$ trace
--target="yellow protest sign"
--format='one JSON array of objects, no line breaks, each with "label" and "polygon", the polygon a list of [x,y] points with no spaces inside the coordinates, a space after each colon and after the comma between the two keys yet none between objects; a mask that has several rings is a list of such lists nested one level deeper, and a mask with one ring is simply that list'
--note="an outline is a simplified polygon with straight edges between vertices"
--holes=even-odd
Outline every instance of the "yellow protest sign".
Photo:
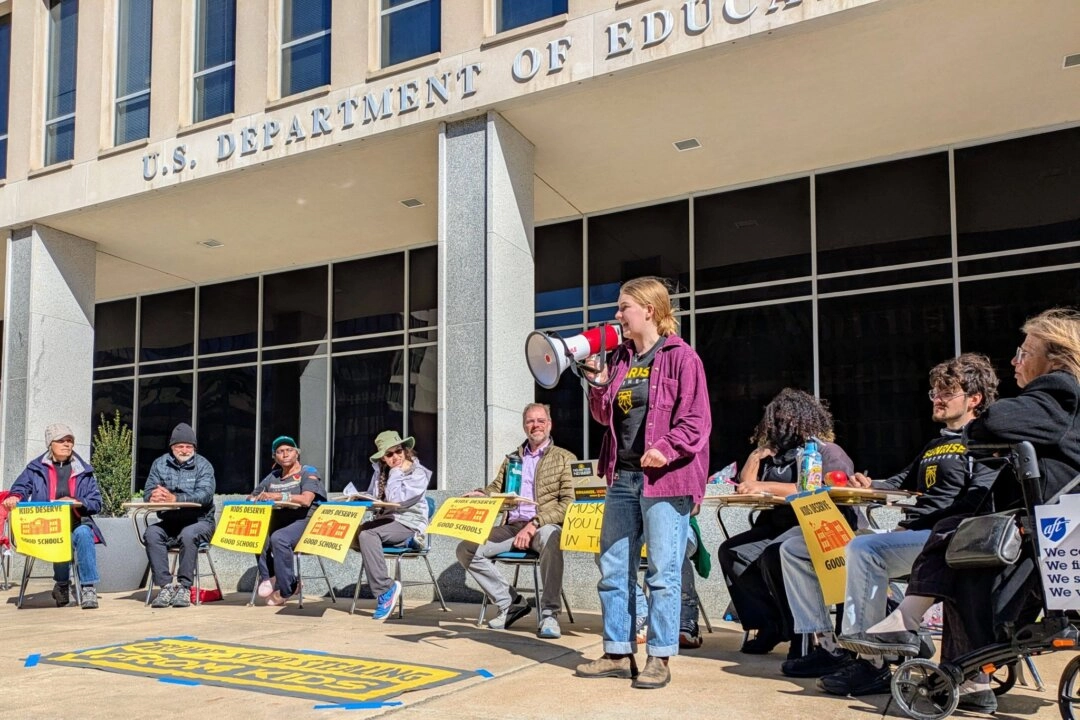
[{"label": "yellow protest sign", "polygon": [[273,503],[268,502],[227,501],[223,503],[221,516],[211,541],[213,545],[238,552],[260,554],[268,536]]},{"label": "yellow protest sign", "polygon": [[445,535],[482,544],[486,541],[503,504],[503,498],[461,497],[448,499],[442,503],[427,527],[428,533]]},{"label": "yellow protest sign", "polygon": [[[603,500],[580,499],[569,505],[564,521],[559,547],[563,550],[600,553],[600,537],[606,505]],[[647,557],[647,548],[643,543],[641,557]]]},{"label": "yellow protest sign", "polygon": [[406,691],[424,689],[475,676],[474,672],[440,667],[309,652],[201,641],[193,638],[163,638],[69,652],[56,652],[39,658],[44,663],[90,668],[133,675],[185,680],[216,686],[281,694],[324,701],[359,702],[388,699]]},{"label": "yellow protest sign", "polygon": [[338,562],[344,562],[353,538],[356,534],[370,503],[351,503],[323,502],[311,517],[295,549],[297,552],[322,556]]},{"label": "yellow protest sign", "polygon": [[845,601],[846,570],[845,547],[854,535],[850,526],[828,494],[826,487],[814,492],[790,496],[788,500],[798,519],[821,587],[824,601],[827,606]]},{"label": "yellow protest sign", "polygon": [[11,511],[10,524],[17,551],[21,554],[48,562],[63,563],[70,562],[72,558],[71,525],[71,504],[51,502],[21,502]]}]

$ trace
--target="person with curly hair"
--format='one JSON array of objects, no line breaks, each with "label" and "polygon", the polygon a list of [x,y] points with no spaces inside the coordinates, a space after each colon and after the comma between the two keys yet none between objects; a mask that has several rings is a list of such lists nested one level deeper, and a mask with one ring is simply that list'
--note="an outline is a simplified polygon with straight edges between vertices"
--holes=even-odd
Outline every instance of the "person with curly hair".
[{"label": "person with curly hair", "polygon": [[[783,641],[791,641],[788,658],[801,656],[801,642],[794,635],[793,622],[784,587],[779,550],[785,540],[802,534],[794,512],[787,506],[759,513],[749,530],[729,538],[719,548],[718,557],[736,613],[748,636],[740,651],[749,654],[766,654]],[[841,447],[834,442],[833,418],[825,403],[807,392],[785,387],[768,405],[750,440],[758,447],[751,452],[739,475],[737,494],[767,492],[781,497],[796,493],[798,474],[797,459],[799,449],[812,438],[818,441],[824,473],[838,470],[853,475],[853,463]],[[756,637],[748,637],[751,630],[756,631]]]}]

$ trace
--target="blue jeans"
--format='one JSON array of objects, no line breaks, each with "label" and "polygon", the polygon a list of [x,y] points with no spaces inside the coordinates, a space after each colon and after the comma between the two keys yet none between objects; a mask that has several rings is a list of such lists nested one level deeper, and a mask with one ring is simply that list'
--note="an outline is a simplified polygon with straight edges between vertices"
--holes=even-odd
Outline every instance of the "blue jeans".
[{"label": "blue jeans", "polygon": [[[82,586],[96,585],[99,581],[93,530],[90,525],[77,525],[72,533],[72,539],[76,560],[78,564],[79,581]],[[55,563],[53,570],[54,581],[61,584],[68,584],[70,580],[70,563]]]},{"label": "blue jeans", "polygon": [[[905,530],[876,534],[857,535],[846,547],[846,582],[844,612],[841,634],[848,635],[863,632],[885,618],[889,579],[909,574],[913,564],[930,535],[930,530]],[[801,534],[784,542],[780,550],[784,581],[796,633],[825,633],[834,630],[804,538]]]},{"label": "blue jeans", "polygon": [[637,602],[635,588],[642,544],[647,544],[647,569],[645,579],[650,595],[648,622],[647,652],[650,656],[665,657],[678,654],[679,622],[681,598],[681,571],[689,528],[689,514],[693,505],[691,496],[653,498],[643,497],[644,473],[619,471],[607,491],[603,526],[601,530],[599,562],[601,573],[598,589],[603,617],[604,652],[612,654],[631,654],[636,650],[634,621]]}]

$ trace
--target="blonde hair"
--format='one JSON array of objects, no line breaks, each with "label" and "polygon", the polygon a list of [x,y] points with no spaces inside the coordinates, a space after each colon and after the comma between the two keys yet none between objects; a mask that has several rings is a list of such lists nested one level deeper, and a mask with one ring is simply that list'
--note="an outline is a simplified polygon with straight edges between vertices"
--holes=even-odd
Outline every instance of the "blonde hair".
[{"label": "blonde hair", "polygon": [[663,281],[655,277],[642,277],[627,281],[620,287],[620,294],[625,294],[629,296],[642,306],[652,306],[654,312],[652,316],[660,336],[670,336],[678,332],[678,322],[674,315],[668,287]]},{"label": "blonde hair", "polygon": [[1051,308],[1027,320],[1022,327],[1023,332],[1042,341],[1047,347],[1047,358],[1055,369],[1061,369],[1071,374],[1075,379],[1080,380],[1080,311],[1068,308]]}]

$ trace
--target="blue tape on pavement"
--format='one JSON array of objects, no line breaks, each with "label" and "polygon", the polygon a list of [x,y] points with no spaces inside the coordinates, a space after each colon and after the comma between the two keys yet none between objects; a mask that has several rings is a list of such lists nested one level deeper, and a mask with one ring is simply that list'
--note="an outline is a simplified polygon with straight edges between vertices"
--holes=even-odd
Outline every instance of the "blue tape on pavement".
[{"label": "blue tape on pavement", "polygon": [[309,654],[325,656],[331,654],[326,651],[306,649],[301,649],[296,652],[299,652]]},{"label": "blue tape on pavement", "polygon": [[401,706],[403,703],[399,701],[390,701],[386,702],[361,702],[338,704],[317,705],[313,708],[317,710],[326,709],[344,709],[348,710],[357,709],[380,709],[388,707],[392,707]]},{"label": "blue tape on pavement", "polygon": [[40,654],[31,654],[25,659],[24,667],[30,668],[31,667],[35,667],[38,663],[40,659]]},{"label": "blue tape on pavement", "polygon": [[196,686],[200,685],[199,681],[178,678],[166,677],[158,678],[160,682],[189,686]]},{"label": "blue tape on pavement", "polygon": [[492,678],[494,676],[491,672],[481,668],[476,670],[475,672],[482,677],[488,678]]}]

